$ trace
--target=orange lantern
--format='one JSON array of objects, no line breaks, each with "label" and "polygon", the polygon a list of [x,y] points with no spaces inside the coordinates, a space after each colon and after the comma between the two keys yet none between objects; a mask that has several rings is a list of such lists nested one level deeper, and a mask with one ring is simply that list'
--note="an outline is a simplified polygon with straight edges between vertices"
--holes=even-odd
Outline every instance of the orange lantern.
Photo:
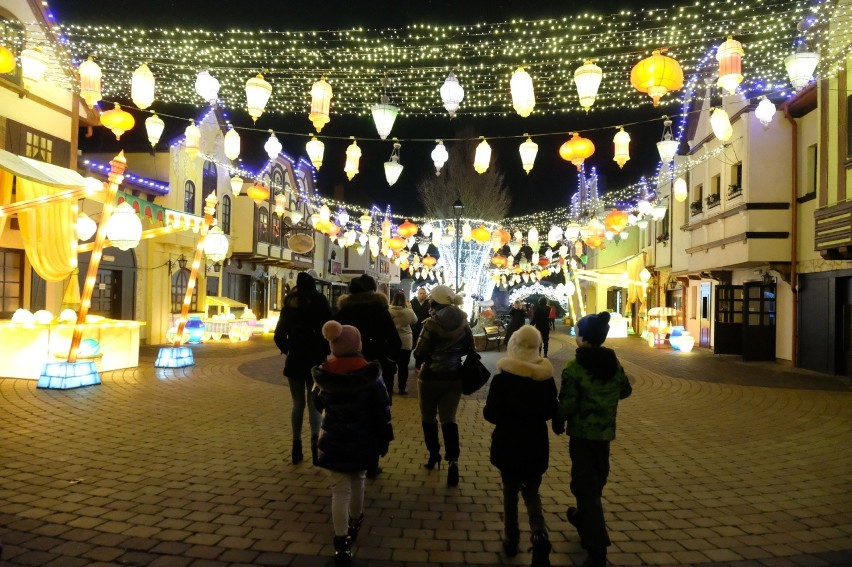
[{"label": "orange lantern", "polygon": [[328,236],[333,237],[337,237],[340,232],[340,227],[336,224],[331,222],[328,226],[326,231],[324,231]]},{"label": "orange lantern", "polygon": [[269,189],[260,182],[256,182],[255,184],[248,189],[247,194],[257,205],[269,199],[270,194]]},{"label": "orange lantern", "polygon": [[17,66],[16,58],[13,52],[3,45],[0,45],[0,74],[5,74],[13,72]]},{"label": "orange lantern", "polygon": [[595,150],[594,144],[589,139],[581,137],[576,133],[573,133],[573,137],[567,141],[560,147],[559,152],[561,158],[572,163],[580,170],[585,160],[593,155]]},{"label": "orange lantern", "polygon": [[509,232],[505,230],[501,229],[496,229],[493,234],[493,236],[499,236],[500,246],[504,246],[508,243],[511,238],[511,236]]},{"label": "orange lantern", "polygon": [[590,248],[595,248],[600,247],[602,243],[604,238],[603,236],[597,234],[593,234],[583,239],[584,243]]},{"label": "orange lantern", "polygon": [[427,254],[422,260],[422,264],[428,268],[430,268],[434,267],[437,262],[437,259],[432,256]]},{"label": "orange lantern", "polygon": [[407,239],[417,234],[418,230],[418,225],[412,223],[406,219],[404,223],[400,224],[397,228],[397,232],[400,237]]},{"label": "orange lantern", "polygon": [[718,78],[717,84],[724,89],[730,94],[734,94],[738,86],[743,80],[741,59],[744,54],[742,44],[731,36],[728,36],[727,40],[720,45],[717,51],[716,58],[719,61]]},{"label": "orange lantern", "polygon": [[482,244],[490,242],[491,238],[491,232],[483,225],[479,226],[471,231],[471,238],[478,243]]},{"label": "orange lantern", "polygon": [[388,245],[392,250],[397,251],[401,250],[406,247],[406,243],[404,239],[398,236],[388,239]]},{"label": "orange lantern", "polygon": [[650,57],[644,59],[635,65],[631,71],[630,78],[632,85],[640,92],[647,93],[653,100],[653,105],[658,107],[659,99],[667,93],[679,90],[683,85],[683,72],[681,66],[675,59],[661,54],[661,50],[655,50]]},{"label": "orange lantern", "polygon": [[492,258],[491,260],[493,265],[498,268],[505,266],[507,261],[505,257],[499,254],[495,254]]},{"label": "orange lantern", "polygon": [[399,261],[399,266],[402,271],[407,271],[410,265],[409,261],[407,259],[403,259]]},{"label": "orange lantern", "polygon": [[604,224],[608,230],[616,234],[621,233],[628,225],[628,213],[616,209],[609,212],[604,219]]},{"label": "orange lantern", "polygon": [[121,109],[120,104],[115,104],[113,109],[103,112],[100,117],[101,123],[115,134],[117,140],[120,139],[121,135],[127,131],[133,128],[135,124],[135,120],[131,114]]}]

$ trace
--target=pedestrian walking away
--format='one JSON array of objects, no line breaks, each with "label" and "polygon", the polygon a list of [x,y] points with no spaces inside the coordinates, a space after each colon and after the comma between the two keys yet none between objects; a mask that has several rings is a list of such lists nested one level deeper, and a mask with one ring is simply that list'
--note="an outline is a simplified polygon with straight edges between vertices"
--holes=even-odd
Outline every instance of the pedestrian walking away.
[{"label": "pedestrian walking away", "polygon": [[610,442],[615,438],[617,409],[620,400],[632,395],[632,387],[614,351],[602,346],[608,333],[610,316],[608,312],[590,315],[578,320],[575,359],[568,362],[562,373],[557,417],[551,422],[555,434],[567,432],[569,439],[569,454],[572,462],[570,488],[576,500],[576,507],[569,507],[566,514],[569,522],[577,528],[581,545],[589,553],[584,565],[591,567],[602,567],[606,565],[607,548],[610,544],[601,499],[610,469]]},{"label": "pedestrian walking away", "polygon": [[513,333],[522,327],[525,323],[526,313],[520,300],[516,300],[513,304],[509,312],[509,321],[506,330],[506,335],[503,343],[507,346]]},{"label": "pedestrian walking away", "polygon": [[[404,292],[398,290],[394,295],[389,309],[401,342],[401,347],[397,352],[395,359],[398,382],[398,391],[400,395],[406,395],[410,361],[413,344],[413,338],[412,325],[417,324],[417,317],[415,313],[409,306]],[[389,386],[393,390],[393,380],[392,377]]]},{"label": "pedestrian walking away", "polygon": [[530,323],[540,332],[542,339],[542,346],[543,356],[547,358],[548,354],[550,329],[550,307],[546,298],[542,297],[535,308]]}]

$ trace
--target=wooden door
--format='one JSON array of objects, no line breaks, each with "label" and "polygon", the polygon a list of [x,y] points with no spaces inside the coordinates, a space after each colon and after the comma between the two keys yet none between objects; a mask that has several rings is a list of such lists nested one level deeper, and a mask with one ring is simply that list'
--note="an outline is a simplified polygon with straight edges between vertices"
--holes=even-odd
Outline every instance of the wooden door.
[{"label": "wooden door", "polygon": [[90,314],[115,319],[121,319],[121,271],[99,269],[97,273],[96,280],[91,299]]},{"label": "wooden door", "polygon": [[744,360],[767,361],[774,361],[776,349],[776,287],[774,283],[768,285],[761,282],[745,282],[744,287],[743,314],[743,329],[742,352]]},{"label": "wooden door", "polygon": [[743,332],[743,285],[716,285],[715,305],[714,352],[718,354],[742,354]]}]

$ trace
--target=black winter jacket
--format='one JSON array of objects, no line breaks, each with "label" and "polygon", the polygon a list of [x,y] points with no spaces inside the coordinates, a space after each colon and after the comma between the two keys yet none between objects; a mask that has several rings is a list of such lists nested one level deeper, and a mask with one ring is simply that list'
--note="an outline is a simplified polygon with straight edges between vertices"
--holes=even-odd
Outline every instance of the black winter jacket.
[{"label": "black winter jacket", "polygon": [[549,318],[551,309],[549,305],[539,305],[535,307],[530,324],[536,327],[542,334],[549,333],[550,329],[550,320]]},{"label": "black winter jacket", "polygon": [[318,441],[318,466],[338,472],[357,472],[376,466],[378,457],[387,453],[389,444],[393,439],[390,402],[386,387],[381,376],[381,368],[378,362],[372,362],[361,369],[345,374],[336,374],[326,371],[325,365],[314,367],[313,372],[315,386],[312,393],[317,409],[322,412],[321,430]]},{"label": "black winter jacket", "polygon": [[525,323],[526,318],[526,314],[525,310],[513,307],[509,310],[509,322],[507,326],[507,335],[510,331],[514,331],[522,327]]},{"label": "black winter jacket", "polygon": [[350,325],[356,327],[361,334],[362,346],[362,353],[368,361],[392,359],[401,347],[401,341],[394,322],[389,311],[389,303],[386,296],[377,292],[363,292],[341,296],[338,302],[339,310],[334,318],[343,325]]},{"label": "black winter jacket", "polygon": [[462,357],[474,352],[473,336],[464,312],[454,305],[449,305],[439,310],[434,311],[429,319],[425,320],[418,342],[413,353],[417,366],[421,369],[419,377],[424,380],[433,379],[460,379],[459,372]]},{"label": "black winter jacket", "polygon": [[297,291],[287,295],[274,334],[274,341],[282,353],[286,355],[284,374],[289,377],[307,379],[313,367],[323,362],[330,352],[327,341],[323,338],[321,330],[323,325],[332,318],[330,307],[326,298],[312,288],[308,288],[304,291]]}]

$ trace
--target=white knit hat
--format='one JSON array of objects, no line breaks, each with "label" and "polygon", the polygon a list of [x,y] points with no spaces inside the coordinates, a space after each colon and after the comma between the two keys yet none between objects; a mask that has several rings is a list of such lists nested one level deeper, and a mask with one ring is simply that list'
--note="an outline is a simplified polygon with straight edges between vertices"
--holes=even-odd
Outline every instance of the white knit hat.
[{"label": "white knit hat", "polygon": [[513,333],[508,343],[507,350],[508,357],[524,360],[534,360],[539,358],[539,348],[542,342],[541,334],[533,325],[524,325]]},{"label": "white knit hat", "polygon": [[450,287],[443,285],[437,285],[430,291],[429,298],[437,303],[445,305],[463,305],[463,300],[462,296],[455,294]]}]

